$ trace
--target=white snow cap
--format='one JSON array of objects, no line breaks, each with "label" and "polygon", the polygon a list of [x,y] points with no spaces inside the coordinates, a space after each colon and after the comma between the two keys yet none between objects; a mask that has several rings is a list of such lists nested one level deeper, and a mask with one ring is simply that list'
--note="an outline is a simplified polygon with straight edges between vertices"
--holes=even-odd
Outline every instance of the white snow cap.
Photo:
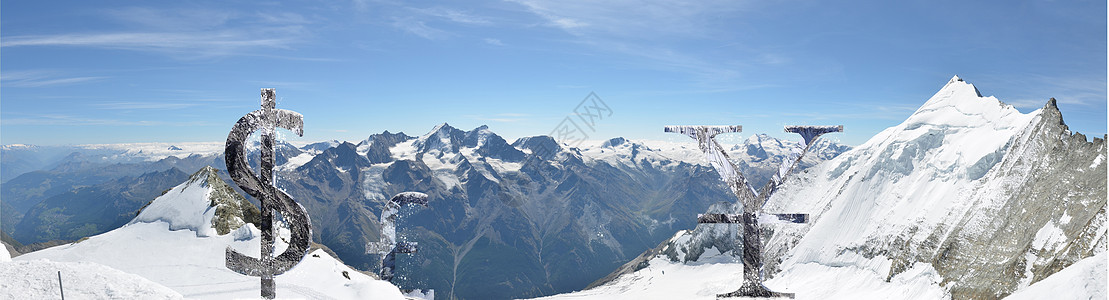
[{"label": "white snow cap", "polygon": [[1,244],[0,245],[0,262],[6,262],[11,261],[11,256],[5,245]]},{"label": "white snow cap", "polygon": [[983,98],[975,86],[954,75],[946,85],[901,124],[881,132],[859,147],[859,149],[896,150],[891,153],[899,155],[903,152],[897,149],[885,149],[891,146],[896,148],[909,147],[916,143],[916,148],[908,149],[926,149],[948,144],[961,145],[958,147],[941,147],[934,152],[927,153],[928,158],[919,159],[940,167],[959,166],[972,164],[1003,147],[1015,133],[1026,127],[1039,113],[1022,114],[1015,108],[991,96]]},{"label": "white snow cap", "polygon": [[189,180],[173,188],[154,200],[139,213],[129,224],[140,223],[150,223],[158,221],[169,223],[169,230],[175,230],[186,229],[196,231],[197,236],[215,236],[216,232],[212,225],[212,220],[215,214],[216,207],[210,206],[211,202],[209,195],[213,190],[208,184],[208,176],[214,176],[214,170],[208,170],[212,167],[206,167],[192,176]]},{"label": "white snow cap", "polygon": [[952,77],[946,85],[934,95],[911,116],[905,122],[911,129],[917,127],[921,124],[938,124],[975,127],[995,125],[994,127],[1014,125],[1002,121],[1016,115],[1022,115],[1013,106],[1003,103],[995,97],[983,97],[975,86],[965,81],[956,75]]}]

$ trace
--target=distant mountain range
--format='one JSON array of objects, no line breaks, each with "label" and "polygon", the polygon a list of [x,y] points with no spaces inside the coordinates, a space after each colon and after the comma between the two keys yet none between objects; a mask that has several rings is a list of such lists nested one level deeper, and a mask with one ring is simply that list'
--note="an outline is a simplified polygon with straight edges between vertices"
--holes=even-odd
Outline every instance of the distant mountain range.
[{"label": "distant mountain range", "polygon": [[[408,288],[434,288],[440,297],[466,299],[504,298],[540,296],[579,289],[672,235],[675,230],[694,228],[695,215],[716,202],[733,201],[694,143],[639,141],[616,138],[579,148],[566,147],[548,136],[524,137],[510,144],[484,126],[466,132],[442,123],[420,137],[385,131],[357,143],[331,141],[297,147],[282,143],[277,146],[278,185],[308,209],[313,223],[314,241],[329,247],[342,260],[363,270],[377,270],[380,258],[365,252],[366,243],[380,239],[380,224],[376,221],[386,199],[399,192],[414,191],[430,194],[428,209],[408,211],[398,224],[400,237],[420,243],[419,254],[398,256],[397,285]],[[151,199],[183,180],[185,172],[210,165],[223,170],[222,144],[209,143],[70,147],[72,154],[57,157],[57,149],[37,153],[43,147],[19,145],[0,148],[4,156],[37,158],[39,163],[24,163],[14,158],[3,163],[34,165],[49,169],[28,171],[0,184],[3,229],[23,244],[76,239],[117,228]],[[728,150],[752,181],[766,181],[795,142],[778,140],[765,135],[755,135]],[[803,168],[834,157],[850,147],[822,141],[804,161]],[[41,163],[51,156],[59,161]]]},{"label": "distant mountain range", "polygon": [[[493,299],[543,296],[591,288],[550,298],[588,299],[637,298],[709,299],[739,287],[738,232],[724,224],[695,224],[697,213],[738,212],[741,208],[693,141],[682,143],[613,139],[571,148],[548,136],[524,137],[510,143],[483,126],[465,132],[443,123],[420,137],[386,131],[356,143],[332,141],[299,146],[277,144],[277,184],[309,211],[318,248],[303,268],[284,278],[285,292],[306,297],[354,297],[366,289],[400,298],[397,288],[344,266],[376,271],[380,257],[366,253],[367,243],[380,240],[379,213],[390,196],[407,190],[429,194],[429,207],[403,209],[397,225],[400,240],[419,242],[419,253],[398,255],[396,285],[405,288],[433,288],[440,299]],[[764,273],[770,289],[796,293],[801,297],[998,299],[1007,296],[1031,298],[1056,297],[1105,298],[1106,137],[1092,139],[1068,130],[1052,98],[1042,109],[1024,115],[955,76],[906,121],[883,131],[856,149],[821,140],[803,160],[801,167],[762,208],[771,213],[810,213],[810,223],[763,226]],[[258,235],[244,201],[226,190],[221,143],[180,143],[49,147],[2,145],[2,167],[15,166],[0,186],[0,225],[6,241],[60,246],[19,256],[15,260],[91,261],[150,279],[125,293],[152,291],[174,297],[158,284],[187,297],[251,297],[254,291],[241,277],[216,265],[223,246],[252,247]],[[756,135],[726,150],[755,187],[765,182],[797,143]],[[27,268],[97,269],[87,266],[30,264]],[[170,267],[191,271],[163,277],[166,260]],[[206,217],[220,208],[237,212],[219,218]],[[202,170],[186,179],[182,170]],[[104,233],[73,243],[59,242]],[[210,188],[224,191],[212,199]]]}]

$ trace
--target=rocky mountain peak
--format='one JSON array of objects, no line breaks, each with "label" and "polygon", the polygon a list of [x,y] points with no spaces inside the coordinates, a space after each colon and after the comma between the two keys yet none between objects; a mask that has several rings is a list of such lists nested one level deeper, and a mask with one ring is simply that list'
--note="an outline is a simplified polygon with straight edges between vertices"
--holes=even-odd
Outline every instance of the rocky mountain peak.
[{"label": "rocky mountain peak", "polygon": [[1052,122],[1059,125],[1062,125],[1064,130],[1068,129],[1065,124],[1062,117],[1061,113],[1058,108],[1055,98],[1050,98],[1041,110],[1040,114],[1044,121],[1048,122]]},{"label": "rocky mountain peak", "polygon": [[358,145],[358,149],[360,152],[364,151],[366,157],[371,164],[384,163],[389,162],[394,160],[389,149],[399,143],[414,138],[401,132],[395,133],[391,133],[387,130],[379,134],[374,134],[369,137]]},{"label": "rocky mountain peak", "polygon": [[214,215],[210,223],[218,235],[224,235],[248,223],[256,223],[260,221],[261,214],[259,209],[249,202],[222,179],[218,176],[218,170],[210,166],[206,166],[196,173],[198,174],[205,173],[205,181],[209,189],[208,198],[210,207],[215,209]]},{"label": "rocky mountain peak", "polygon": [[503,141],[504,140],[490,130],[487,125],[482,125],[470,131],[466,132],[461,145],[465,147],[470,147],[479,148],[487,142],[492,139],[494,140],[499,139]]},{"label": "rocky mountain peak", "polygon": [[995,97],[983,97],[977,88],[959,77],[955,76],[919,108],[906,122],[921,121],[941,122],[964,117],[982,119],[986,121],[995,121],[1009,115],[1020,114],[1014,107],[1003,103]]},{"label": "rocky mountain peak", "polygon": [[768,158],[768,155],[764,148],[762,144],[763,138],[757,135],[754,135],[745,142],[746,146],[746,153],[750,156],[756,160],[763,160]]},{"label": "rocky mountain peak", "polygon": [[385,144],[391,146],[403,141],[413,138],[414,137],[409,136],[402,132],[394,133],[386,130],[379,134],[372,134],[366,139],[357,145],[359,146],[379,144]]},{"label": "rocky mountain peak", "polygon": [[[764,211],[793,211],[809,213],[810,223],[763,227],[763,233],[773,231],[763,245],[763,268],[766,278],[784,278],[814,269],[796,267],[816,264],[861,270],[882,275],[886,282],[898,282],[898,277],[919,276],[921,268],[936,275],[922,282],[944,289],[954,299],[997,299],[1037,282],[1081,260],[1105,252],[1105,142],[1097,138],[1088,143],[1083,135],[1066,130],[1054,100],[1049,100],[1041,110],[1025,115],[992,97],[982,97],[976,88],[956,76],[902,124],[888,128],[857,148],[795,176],[765,203]],[[704,258],[703,253],[725,253],[734,248],[734,233],[703,224],[691,231],[681,232],[607,278],[651,265],[651,259],[664,256],[678,263]]]},{"label": "rocky mountain peak", "polygon": [[488,129],[488,126],[484,125],[467,132],[462,144],[465,147],[476,147],[476,153],[486,157],[495,158],[514,162],[521,161],[526,157],[525,153],[509,144],[501,137]]},{"label": "rocky mountain peak", "polygon": [[318,153],[323,151],[329,148],[334,147],[342,143],[337,140],[328,140],[330,141],[325,141],[313,143],[306,145],[299,149],[306,151],[314,153]]},{"label": "rocky mountain peak", "polygon": [[357,146],[349,142],[343,142],[343,143],[331,148],[325,150],[311,159],[312,160],[297,169],[312,168],[320,168],[323,170],[333,169],[339,166],[346,168],[354,167],[356,171],[358,168],[365,167],[370,165],[366,158],[361,156],[357,150]]},{"label": "rocky mountain peak", "polygon": [[206,166],[195,173],[185,182],[169,190],[146,205],[130,223],[167,222],[171,230],[187,229],[196,231],[197,236],[225,235],[247,223],[256,222],[260,214],[259,210],[238,193],[218,176],[218,170],[210,166]]},{"label": "rocky mountain peak", "polygon": [[557,153],[562,149],[558,142],[553,139],[551,136],[542,136],[522,137],[513,142],[512,145],[517,148],[530,150],[533,155],[539,155],[545,159],[551,157]]},{"label": "rocky mountain peak", "polygon": [[[993,97],[982,97],[973,85],[955,76],[913,114],[900,124],[879,133],[858,148],[883,154],[874,159],[883,163],[871,165],[874,169],[867,171],[867,177],[882,172],[909,175],[915,167],[926,165],[949,169],[956,172],[937,172],[938,178],[947,178],[956,174],[969,174],[962,172],[971,166],[977,170],[986,170],[1004,154],[1009,138],[1028,125],[1040,113],[1022,114],[1012,106],[1004,103]],[[947,145],[968,145],[963,147],[951,147]]]},{"label": "rocky mountain peak", "polygon": [[610,148],[616,147],[624,144],[628,141],[625,138],[621,137],[617,137],[610,139],[602,143],[601,147]]},{"label": "rocky mountain peak", "polygon": [[465,136],[465,132],[451,126],[447,123],[443,123],[436,126],[428,133],[418,138],[415,144],[418,152],[425,153],[432,150],[436,150],[442,152],[458,152],[462,141]]}]

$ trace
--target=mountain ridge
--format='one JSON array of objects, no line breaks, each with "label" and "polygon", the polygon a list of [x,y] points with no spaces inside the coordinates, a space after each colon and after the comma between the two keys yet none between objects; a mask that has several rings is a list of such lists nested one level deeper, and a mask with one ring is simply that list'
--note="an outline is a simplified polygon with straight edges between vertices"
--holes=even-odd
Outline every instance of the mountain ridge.
[{"label": "mountain ridge", "polygon": [[[304,206],[312,217],[314,240],[328,247],[343,261],[364,270],[375,270],[380,258],[365,253],[366,242],[379,240],[380,228],[377,217],[387,199],[398,192],[417,191],[430,194],[429,209],[408,213],[398,221],[399,234],[420,242],[419,254],[398,256],[398,285],[413,288],[433,287],[449,298],[453,286],[457,298],[499,298],[535,296],[577,289],[662,240],[674,229],[693,226],[691,220],[679,216],[695,213],[712,203],[728,199],[712,192],[726,187],[714,181],[711,168],[690,144],[613,138],[605,147],[591,144],[569,147],[548,136],[523,137],[509,143],[484,125],[465,132],[444,123],[419,137],[385,131],[357,143],[325,142],[297,148],[281,143],[277,147],[276,184]],[[777,152],[797,143],[763,139],[768,157],[745,164],[744,168],[773,170]],[[223,160],[220,156],[199,156],[186,160],[164,159],[173,163]],[[844,146],[828,147],[826,153],[832,156]],[[732,151],[739,153],[749,145],[739,144]]]},{"label": "mountain ridge", "polygon": [[[860,272],[880,275],[885,282],[902,282],[902,288],[916,285],[958,299],[999,298],[1032,284],[1079,260],[1105,251],[1105,138],[1086,139],[1085,135],[1069,132],[1052,98],[1043,108],[1024,115],[993,97],[983,97],[976,87],[955,76],[903,123],[882,131],[863,144],[790,179],[766,202],[765,211],[810,213],[811,223],[764,226],[764,267],[769,286],[792,291],[809,289],[799,281],[801,272],[831,272],[847,278]],[[618,280],[622,276],[637,276],[650,264],[679,265],[737,255],[736,233],[703,223],[693,231],[681,232],[589,286],[610,291],[631,282]],[[710,207],[709,213],[736,212],[738,205]]]}]

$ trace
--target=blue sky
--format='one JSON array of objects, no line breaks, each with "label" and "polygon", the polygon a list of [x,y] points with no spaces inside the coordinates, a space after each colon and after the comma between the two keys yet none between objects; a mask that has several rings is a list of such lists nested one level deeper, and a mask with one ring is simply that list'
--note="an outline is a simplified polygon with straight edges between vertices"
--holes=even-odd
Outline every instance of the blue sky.
[{"label": "blue sky", "polygon": [[1087,1],[549,1],[531,0],[448,2],[366,1],[296,1],[260,4],[253,1],[73,1],[67,4],[44,1],[5,1],[0,12],[0,143],[52,144],[223,141],[237,118],[259,107],[259,88],[277,87],[278,107],[305,114],[305,140],[358,140],[385,130],[419,136],[443,121],[466,131],[484,124],[510,141],[518,137],[548,134],[592,91],[612,110],[585,132],[592,140],[612,138],[681,140],[686,138],[661,132],[664,124],[743,124],[745,136],[757,132],[797,139],[782,132],[783,124],[845,125],[846,132],[826,137],[857,146],[884,128],[900,123],[955,74],[1026,113],[1055,97],[1070,129],[1098,137],[1106,133],[1106,1]]}]

